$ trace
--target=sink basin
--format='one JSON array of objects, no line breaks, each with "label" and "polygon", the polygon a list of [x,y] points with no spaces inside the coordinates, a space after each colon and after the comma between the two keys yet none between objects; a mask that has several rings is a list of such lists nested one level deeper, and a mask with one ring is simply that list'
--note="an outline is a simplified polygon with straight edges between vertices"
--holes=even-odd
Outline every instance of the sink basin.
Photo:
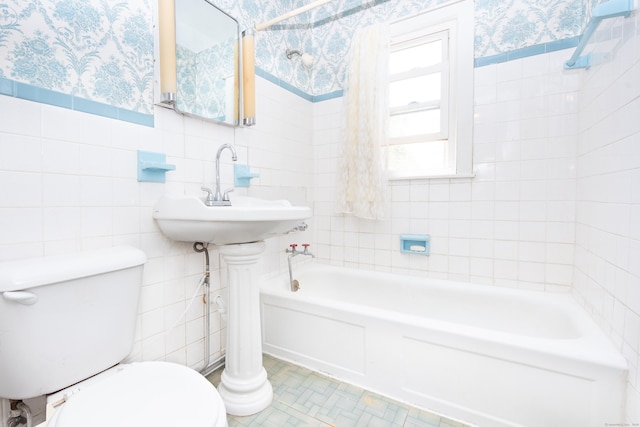
[{"label": "sink basin", "polygon": [[287,200],[277,200],[271,201],[257,198],[236,196],[232,199],[232,206],[206,206],[201,198],[190,196],[164,195],[154,207],[153,216],[163,233],[169,238],[177,241],[194,242],[207,242],[218,245],[236,244],[254,242],[288,233],[301,224],[306,219],[311,218],[311,209],[307,207],[292,206]]}]

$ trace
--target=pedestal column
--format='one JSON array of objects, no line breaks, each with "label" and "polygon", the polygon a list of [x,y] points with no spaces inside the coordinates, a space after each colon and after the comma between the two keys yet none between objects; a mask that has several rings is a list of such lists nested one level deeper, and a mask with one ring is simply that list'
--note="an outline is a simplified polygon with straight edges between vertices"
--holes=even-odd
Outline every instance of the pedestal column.
[{"label": "pedestal column", "polygon": [[267,374],[262,363],[262,351],[258,262],[266,247],[264,241],[252,243],[219,246],[219,252],[227,265],[228,273],[227,343],[225,368],[222,374],[218,390],[224,402],[228,415],[243,416],[257,413],[269,406],[273,396],[272,386],[267,379]]}]

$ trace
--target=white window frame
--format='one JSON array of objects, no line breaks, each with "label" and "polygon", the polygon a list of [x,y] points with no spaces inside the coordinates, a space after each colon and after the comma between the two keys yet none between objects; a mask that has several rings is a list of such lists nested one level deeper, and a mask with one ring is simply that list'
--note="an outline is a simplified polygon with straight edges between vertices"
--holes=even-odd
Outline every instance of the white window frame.
[{"label": "white window frame", "polygon": [[[393,180],[398,179],[442,178],[463,177],[473,177],[472,153],[473,119],[474,31],[473,21],[474,13],[474,0],[458,0],[431,10],[391,24],[391,49],[410,40],[447,32],[449,37],[448,68],[449,68],[448,93],[441,100],[441,106],[446,108],[441,114],[448,123],[440,136],[433,135],[429,140],[448,138],[450,142],[450,154],[455,156],[455,172],[443,174],[442,170],[417,176],[388,177]],[[413,142],[408,138],[395,140],[393,144]],[[443,87],[447,81],[443,74]]]},{"label": "white window frame", "polygon": [[[434,106],[438,107],[441,111],[440,128],[440,132],[436,133],[426,134],[428,140],[446,139],[448,136],[448,126],[444,126],[448,123],[448,99],[449,95],[448,90],[444,90],[449,87],[449,72],[448,57],[445,57],[442,62],[425,68],[411,70],[396,74],[390,74],[390,85],[397,81],[430,74],[438,70],[441,74],[441,92],[439,100],[427,102],[413,106],[390,107],[391,115],[414,111],[423,107]],[[435,32],[429,31],[422,34],[412,35],[405,39],[396,39],[392,41],[391,52],[402,50],[406,48],[441,40],[443,53],[448,56],[448,30]],[[409,136],[395,138],[394,144],[398,144],[415,142],[416,137]]]}]

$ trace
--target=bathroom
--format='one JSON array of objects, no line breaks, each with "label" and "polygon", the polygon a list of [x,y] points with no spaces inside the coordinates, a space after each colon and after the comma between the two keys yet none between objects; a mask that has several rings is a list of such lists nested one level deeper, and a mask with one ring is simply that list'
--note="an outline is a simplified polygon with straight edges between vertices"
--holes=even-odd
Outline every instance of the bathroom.
[{"label": "bathroom", "polygon": [[[106,1],[10,1],[1,6],[0,45],[0,262],[126,244],[141,248],[147,256],[134,350],[128,360],[165,360],[200,369],[205,362],[202,308],[193,304],[182,317],[203,273],[203,257],[188,244],[174,243],[163,236],[152,219],[152,207],[164,193],[201,195],[200,187],[215,182],[214,159],[219,145],[234,143],[241,161],[260,173],[248,189],[235,189],[239,193],[313,207],[313,217],[306,232],[267,240],[260,271],[268,276],[287,270],[285,249],[291,243],[309,243],[318,263],[550,292],[570,292],[625,357],[629,370],[626,405],[628,423],[640,420],[640,262],[640,147],[632,145],[640,139],[640,29],[638,13],[603,22],[595,37],[611,56],[589,69],[563,70],[563,64],[572,55],[594,4],[586,1],[522,2],[475,2],[473,177],[390,181],[387,219],[367,220],[335,213],[335,193],[343,117],[342,90],[346,51],[335,48],[356,28],[432,8],[446,2],[392,0],[372,3],[337,0],[292,20],[295,28],[260,32],[256,36],[256,126],[232,128],[189,117],[153,105],[154,0],[114,5]],[[219,1],[214,3],[238,19],[243,28],[283,14],[308,2]],[[176,169],[166,174],[166,183],[137,182],[136,155],[138,150],[164,153]],[[430,234],[432,251],[428,257],[400,253],[398,240],[403,233]],[[211,309],[210,358],[215,361],[224,355],[225,320],[216,308]],[[211,247],[211,296],[226,295],[226,268],[215,247]],[[311,52],[316,60],[310,69],[285,55],[286,48]],[[233,183],[230,158],[222,158],[222,184]],[[12,94],[16,81],[28,89],[21,98]],[[82,112],[83,99],[95,102],[90,114]],[[36,66],[22,61],[30,56],[42,60]],[[105,91],[105,80],[122,91]],[[105,47],[97,55],[92,49],[101,42]]]}]

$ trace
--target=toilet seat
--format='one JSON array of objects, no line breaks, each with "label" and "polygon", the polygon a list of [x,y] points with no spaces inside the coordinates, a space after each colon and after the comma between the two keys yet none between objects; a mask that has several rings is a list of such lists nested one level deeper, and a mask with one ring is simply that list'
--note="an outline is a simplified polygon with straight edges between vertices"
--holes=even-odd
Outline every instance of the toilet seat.
[{"label": "toilet seat", "polygon": [[114,374],[77,391],[67,392],[66,402],[59,407],[49,422],[47,427],[172,427],[179,426],[202,427],[227,427],[225,406],[216,389],[208,380],[192,369],[178,364],[166,362],[141,362],[119,366]]}]

